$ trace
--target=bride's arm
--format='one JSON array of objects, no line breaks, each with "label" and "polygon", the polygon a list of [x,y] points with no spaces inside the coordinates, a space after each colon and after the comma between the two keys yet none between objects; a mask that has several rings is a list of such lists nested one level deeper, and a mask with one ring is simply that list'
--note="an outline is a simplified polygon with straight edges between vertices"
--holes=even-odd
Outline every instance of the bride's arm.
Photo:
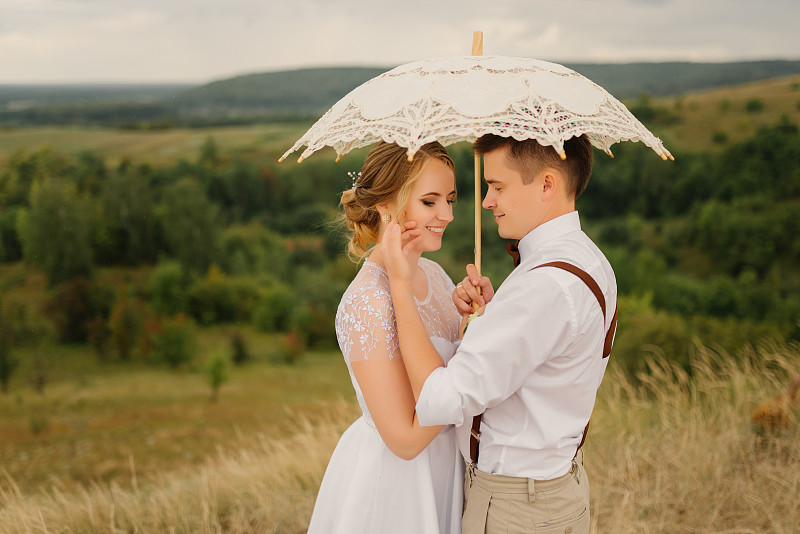
[{"label": "bride's arm", "polygon": [[423,386],[429,375],[436,369],[443,366],[443,362],[428,336],[414,300],[411,285],[411,269],[405,256],[401,235],[401,228],[395,223],[391,223],[384,233],[384,241],[380,244],[390,281],[390,290],[396,321],[400,350],[405,355],[404,362],[414,399],[418,399]]},{"label": "bride's arm", "polygon": [[370,413],[383,441],[394,454],[406,460],[414,459],[436,436],[444,426],[421,427],[415,415],[415,402],[403,362],[401,358],[355,361],[350,363],[365,400]]},{"label": "bride's arm", "polygon": [[369,412],[383,441],[392,452],[403,459],[411,459],[417,456],[437,435],[444,426],[421,427],[415,415],[415,402],[398,344],[393,307],[388,287],[378,276],[377,271],[365,275],[354,290],[344,297],[337,313],[336,325],[338,338],[345,358],[348,362],[364,398]]}]

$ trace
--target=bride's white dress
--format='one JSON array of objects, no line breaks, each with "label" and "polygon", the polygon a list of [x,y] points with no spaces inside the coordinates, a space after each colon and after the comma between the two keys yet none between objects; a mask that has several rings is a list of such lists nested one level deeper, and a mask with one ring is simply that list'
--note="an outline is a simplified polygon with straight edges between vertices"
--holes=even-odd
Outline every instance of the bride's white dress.
[{"label": "bride's white dress", "polygon": [[[421,534],[459,534],[463,497],[464,464],[457,447],[455,429],[447,426],[414,460],[406,461],[393,454],[384,443],[375,426],[351,367],[352,361],[375,361],[401,357],[386,272],[377,264],[366,261],[342,298],[336,317],[336,332],[363,415],[343,433],[333,453],[323,479],[309,527],[309,533],[372,534],[398,533]],[[421,258],[419,263],[428,278],[428,293],[425,299],[416,301],[431,340],[446,363],[454,352],[457,344],[459,317],[451,299],[453,283],[436,262]]]}]

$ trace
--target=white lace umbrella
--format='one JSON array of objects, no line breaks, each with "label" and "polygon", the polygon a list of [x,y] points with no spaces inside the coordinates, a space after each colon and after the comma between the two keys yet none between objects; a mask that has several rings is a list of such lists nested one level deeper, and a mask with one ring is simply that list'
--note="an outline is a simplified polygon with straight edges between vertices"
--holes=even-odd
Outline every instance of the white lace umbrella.
[{"label": "white lace umbrella", "polygon": [[558,64],[532,59],[498,56],[461,56],[418,61],[399,66],[362,84],[339,101],[308,130],[280,160],[305,145],[300,161],[325,146],[332,146],[340,157],[353,149],[367,146],[382,140],[406,147],[410,157],[424,144],[437,140],[445,146],[460,141],[472,141],[484,134],[494,134],[519,140],[534,139],[546,146],[550,145],[563,155],[563,143],[570,138],[586,134],[594,146],[610,154],[610,146],[619,141],[642,141],[665,159],[672,157],[664,145],[619,101],[598,85],[576,72]]},{"label": "white lace umbrella", "polygon": [[[380,141],[392,142],[408,149],[409,160],[423,144],[436,141],[446,145],[460,141],[472,141],[485,134],[492,134],[521,140],[534,139],[546,146],[553,146],[564,159],[563,143],[568,139],[585,134],[594,146],[613,156],[609,147],[620,141],[642,141],[664,159],[673,159],[668,150],[624,105],[602,88],[582,75],[561,65],[540,60],[499,56],[482,56],[482,32],[474,32],[473,55],[423,60],[399,66],[364,83],[342,98],[309,129],[280,160],[304,146],[299,162],[325,146],[332,146],[340,157],[353,149],[370,145]],[[480,269],[480,161],[476,156],[475,249],[475,265]]]}]

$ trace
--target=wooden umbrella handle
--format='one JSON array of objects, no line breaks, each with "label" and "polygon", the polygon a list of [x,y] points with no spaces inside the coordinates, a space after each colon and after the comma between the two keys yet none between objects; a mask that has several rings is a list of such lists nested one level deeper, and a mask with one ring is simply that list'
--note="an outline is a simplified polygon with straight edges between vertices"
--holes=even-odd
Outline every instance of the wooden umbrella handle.
[{"label": "wooden umbrella handle", "polygon": [[[481,272],[481,209],[480,205],[481,193],[481,189],[480,185],[481,179],[481,156],[475,153],[474,160],[475,179],[474,204],[475,236],[474,263],[479,276]],[[473,35],[472,56],[478,56],[483,55],[483,32],[479,31],[475,31]],[[473,307],[477,312],[477,304],[473,302]]]}]

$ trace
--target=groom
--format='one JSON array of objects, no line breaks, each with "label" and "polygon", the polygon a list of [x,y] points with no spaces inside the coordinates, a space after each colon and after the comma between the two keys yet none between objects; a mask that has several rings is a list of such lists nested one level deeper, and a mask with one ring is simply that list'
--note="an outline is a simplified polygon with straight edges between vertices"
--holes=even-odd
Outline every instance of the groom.
[{"label": "groom", "polygon": [[[488,279],[479,277],[472,266],[453,294],[462,314],[471,312],[468,302],[487,303],[483,314],[472,321],[456,354],[445,367],[409,311],[414,301],[403,302],[402,285],[391,284],[403,357],[417,402],[416,412],[421,425],[460,424],[463,437],[461,447],[467,463],[463,533],[532,532],[589,533],[589,483],[583,464],[582,446],[597,392],[607,364],[615,329],[617,288],[614,274],[605,256],[581,229],[575,202],[590,178],[593,158],[591,145],[585,135],[565,142],[566,158],[533,140],[521,142],[487,134],[475,142],[475,153],[484,155],[484,178],[489,187],[482,205],[493,212],[501,237],[518,241],[519,264],[493,295]],[[472,452],[467,452],[466,435],[472,426]],[[476,289],[480,286],[485,290],[480,297]]]}]

